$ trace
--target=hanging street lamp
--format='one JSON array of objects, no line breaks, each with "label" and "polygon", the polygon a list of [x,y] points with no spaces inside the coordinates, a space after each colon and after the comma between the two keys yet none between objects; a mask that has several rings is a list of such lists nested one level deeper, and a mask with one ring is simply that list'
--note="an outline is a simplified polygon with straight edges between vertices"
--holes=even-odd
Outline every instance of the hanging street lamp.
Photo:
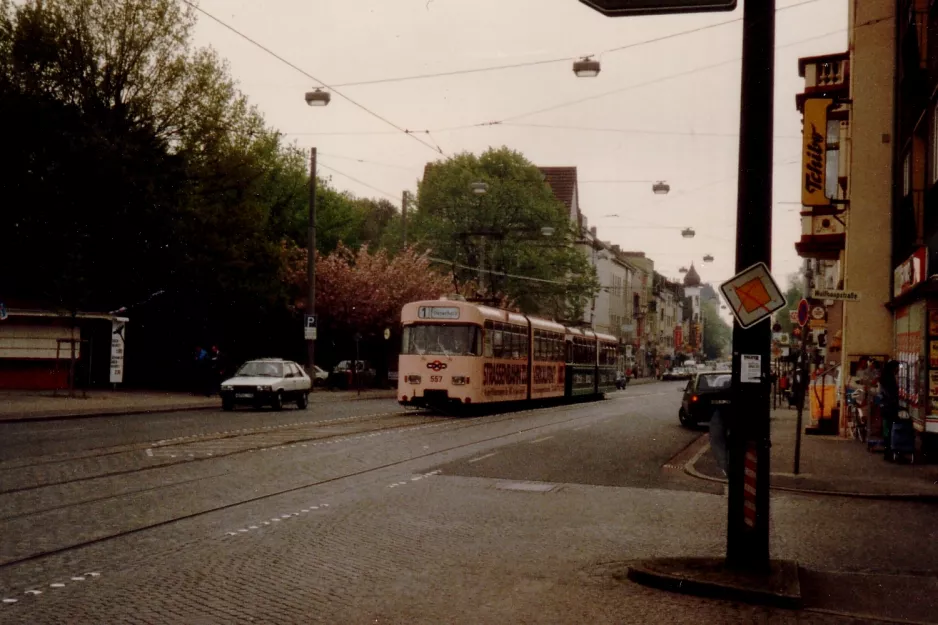
[{"label": "hanging street lamp", "polygon": [[588,56],[573,62],[573,70],[576,76],[580,78],[590,78],[598,76],[601,70],[600,62]]},{"label": "hanging street lamp", "polygon": [[710,263],[714,261],[714,257],[712,255],[708,254],[703,257],[703,261],[707,263]]},{"label": "hanging street lamp", "polygon": [[473,193],[480,196],[485,194],[488,189],[487,183],[481,182],[473,182],[470,186]]},{"label": "hanging street lamp", "polygon": [[663,181],[658,181],[652,186],[654,194],[659,195],[667,195],[670,190],[670,186],[667,182]]},{"label": "hanging street lamp", "polygon": [[694,229],[689,227],[684,229],[681,232],[681,236],[684,238],[694,238],[695,234],[696,234]]},{"label": "hanging street lamp", "polygon": [[305,97],[306,103],[310,106],[327,106],[331,100],[331,95],[330,93],[319,88],[314,91],[306,92]]}]

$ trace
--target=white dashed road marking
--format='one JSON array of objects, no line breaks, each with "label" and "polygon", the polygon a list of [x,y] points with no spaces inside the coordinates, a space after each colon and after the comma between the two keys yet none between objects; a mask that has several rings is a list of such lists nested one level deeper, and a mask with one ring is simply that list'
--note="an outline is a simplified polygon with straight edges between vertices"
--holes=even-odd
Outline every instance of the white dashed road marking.
[{"label": "white dashed road marking", "polygon": [[487,458],[493,457],[493,456],[497,455],[497,451],[492,453],[486,454],[485,455],[474,458],[467,461],[469,463],[473,463],[478,462]]},{"label": "white dashed road marking", "polygon": [[552,435],[543,437],[530,441],[531,444],[535,444],[554,438],[554,437],[555,436]]}]

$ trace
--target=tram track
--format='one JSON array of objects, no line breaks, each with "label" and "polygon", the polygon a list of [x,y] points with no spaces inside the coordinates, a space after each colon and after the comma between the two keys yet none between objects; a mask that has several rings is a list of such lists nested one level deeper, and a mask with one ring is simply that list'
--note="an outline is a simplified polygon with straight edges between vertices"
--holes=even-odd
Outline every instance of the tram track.
[{"label": "tram track", "polygon": [[[595,413],[559,419],[487,437],[451,445],[362,469],[273,490],[268,492],[227,502],[191,512],[117,531],[108,534],[19,557],[0,562],[0,570],[111,541],[244,505],[315,487],[326,485],[361,476],[476,445],[562,425],[597,418]],[[440,433],[456,432],[511,421],[546,409],[542,408],[527,408],[520,411],[487,415],[468,419],[441,422]],[[35,511],[0,519],[0,535],[4,534],[2,524],[14,520],[20,520],[45,513],[84,506],[100,501],[132,497],[141,493],[174,487],[187,483],[184,481],[140,490],[63,505],[41,511]],[[576,404],[548,408],[562,414],[578,408]],[[202,481],[228,475],[224,473],[213,476],[204,476],[191,481]],[[405,426],[391,429],[406,430]]]},{"label": "tram track", "polygon": [[220,431],[191,435],[168,439],[163,439],[88,449],[80,452],[53,455],[37,461],[30,461],[26,459],[0,462],[0,477],[5,472],[70,462],[93,458],[99,458],[144,450],[176,445],[186,442],[221,440],[258,434],[294,427],[322,425],[332,425],[359,420],[368,420],[391,416],[402,416],[418,414],[418,411],[400,411],[351,416],[329,419],[316,419],[308,421],[268,426],[249,427],[233,431]]}]

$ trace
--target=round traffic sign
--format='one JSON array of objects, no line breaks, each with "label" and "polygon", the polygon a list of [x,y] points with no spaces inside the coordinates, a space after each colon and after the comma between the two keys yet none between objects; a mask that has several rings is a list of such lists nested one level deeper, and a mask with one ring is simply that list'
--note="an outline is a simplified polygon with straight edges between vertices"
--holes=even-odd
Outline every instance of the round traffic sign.
[{"label": "round traffic sign", "polygon": [[823,320],[825,316],[825,310],[823,306],[815,306],[811,311],[811,318],[818,320]]},{"label": "round traffic sign", "polygon": [[809,305],[806,299],[801,299],[798,305],[797,312],[797,320],[799,325],[803,326],[807,325],[809,318]]}]

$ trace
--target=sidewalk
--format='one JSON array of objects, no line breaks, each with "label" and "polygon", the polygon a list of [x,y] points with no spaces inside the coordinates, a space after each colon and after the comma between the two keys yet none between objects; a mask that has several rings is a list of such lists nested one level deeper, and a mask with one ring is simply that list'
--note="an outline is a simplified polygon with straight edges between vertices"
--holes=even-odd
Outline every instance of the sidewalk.
[{"label": "sidewalk", "polygon": [[[85,399],[77,391],[77,397],[67,397],[67,392],[15,391],[0,391],[0,422],[45,420],[100,416],[132,415],[153,412],[168,412],[213,409],[221,409],[219,396],[207,397],[184,393],[151,391],[102,391],[88,391]],[[317,389],[310,397],[310,403],[321,403],[362,399],[393,399],[396,395],[395,390],[363,390],[360,396],[354,391],[331,391]]]},{"label": "sidewalk", "polygon": [[[938,465],[911,464],[897,464],[884,461],[881,453],[867,453],[865,445],[853,440],[834,436],[802,435],[800,473],[796,477],[793,473],[796,425],[796,411],[786,409],[779,409],[772,412],[771,485],[772,489],[835,495],[877,498],[889,498],[938,501]],[[705,445],[700,455],[685,468],[693,476],[712,480],[725,481],[722,471],[718,467],[709,446]]]}]

